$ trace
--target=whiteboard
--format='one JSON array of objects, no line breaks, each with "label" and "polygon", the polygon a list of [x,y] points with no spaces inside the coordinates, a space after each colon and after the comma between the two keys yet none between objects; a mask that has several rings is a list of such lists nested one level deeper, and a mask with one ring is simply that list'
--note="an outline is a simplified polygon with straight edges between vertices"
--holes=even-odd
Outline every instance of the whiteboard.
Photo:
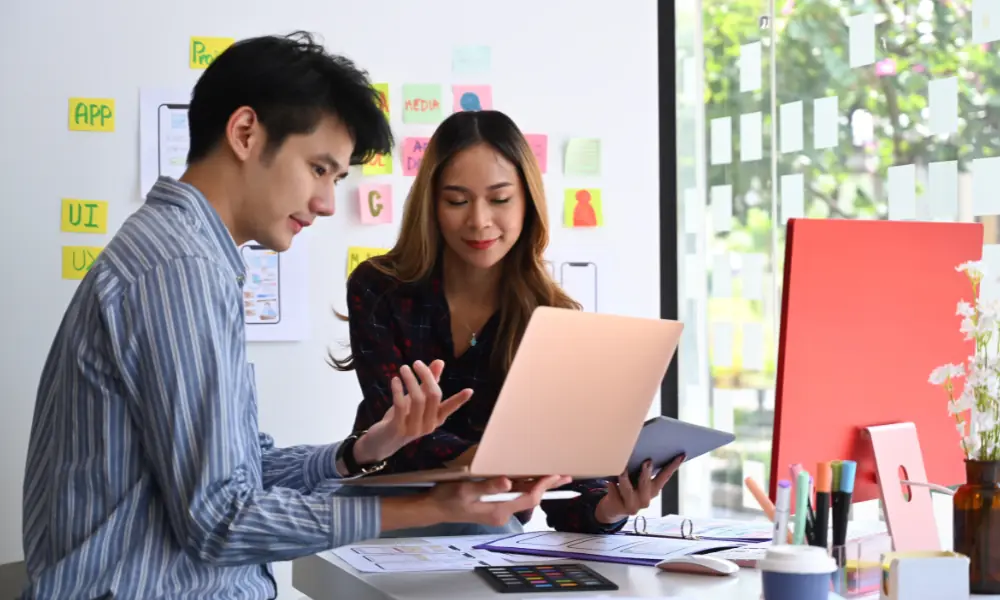
[{"label": "whiteboard", "polygon": [[[348,55],[370,72],[374,82],[388,82],[393,127],[398,139],[430,136],[434,125],[404,125],[401,120],[402,85],[409,83],[491,85],[493,106],[508,113],[526,133],[548,135],[546,186],[551,227],[550,268],[558,278],[564,263],[592,263],[597,274],[595,294],[588,273],[574,280],[601,312],[650,317],[659,316],[657,3],[631,2],[627,11],[596,0],[509,0],[502,4],[446,0],[362,2],[303,0],[292,3],[178,0],[160,4],[130,0],[57,1],[46,3],[20,2],[3,10],[0,27],[6,59],[0,63],[0,130],[5,134],[0,149],[0,199],[6,219],[6,241],[13,254],[1,266],[6,293],[0,296],[0,339],[4,340],[2,395],[6,409],[0,451],[0,564],[21,559],[21,489],[25,455],[38,377],[52,338],[78,282],[61,278],[61,246],[102,246],[125,218],[139,206],[139,88],[191,88],[200,71],[189,68],[187,54],[191,36],[243,37],[305,29],[321,34],[330,50]],[[308,252],[308,337],[302,342],[251,342],[249,354],[257,369],[261,427],[283,444],[330,442],[348,433],[360,395],[353,373],[337,374],[325,363],[328,349],[342,356],[346,351],[347,327],[334,319],[333,308],[344,311],[347,247],[383,248],[393,244],[411,178],[403,176],[398,160],[392,176],[362,179],[359,171],[338,187],[337,216],[316,222],[304,244]],[[108,201],[108,234],[60,233],[60,202],[65,197]],[[115,98],[116,122],[113,133],[70,132],[67,123],[69,97]],[[562,225],[565,189],[599,187],[604,227],[573,230]],[[391,183],[396,204],[392,224],[360,225],[357,185],[368,180]],[[565,176],[562,167],[566,142],[572,138],[601,139],[600,176]],[[455,47],[489,46],[489,72],[482,75],[458,73],[452,69]],[[290,579],[288,565],[278,565],[278,579],[285,587]]]}]

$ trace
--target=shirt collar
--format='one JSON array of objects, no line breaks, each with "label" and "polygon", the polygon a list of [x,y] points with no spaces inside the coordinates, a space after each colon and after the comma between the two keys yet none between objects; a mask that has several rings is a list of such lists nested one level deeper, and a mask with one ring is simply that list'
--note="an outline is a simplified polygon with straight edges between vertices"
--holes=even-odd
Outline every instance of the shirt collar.
[{"label": "shirt collar", "polygon": [[193,214],[195,218],[209,233],[211,239],[225,257],[239,283],[243,284],[246,268],[235,241],[216,210],[202,193],[194,186],[166,176],[161,176],[147,194],[147,202],[173,205]]}]

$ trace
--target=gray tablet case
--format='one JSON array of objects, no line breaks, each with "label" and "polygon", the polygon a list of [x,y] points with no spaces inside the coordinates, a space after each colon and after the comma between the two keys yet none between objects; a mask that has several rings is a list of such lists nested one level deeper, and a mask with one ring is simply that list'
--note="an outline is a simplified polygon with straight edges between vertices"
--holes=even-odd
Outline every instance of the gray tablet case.
[{"label": "gray tablet case", "polygon": [[685,422],[665,416],[659,416],[645,422],[640,432],[638,439],[628,463],[627,471],[632,476],[634,482],[643,462],[648,459],[652,460],[654,475],[678,455],[686,454],[686,461],[728,444],[736,438],[733,434]]}]

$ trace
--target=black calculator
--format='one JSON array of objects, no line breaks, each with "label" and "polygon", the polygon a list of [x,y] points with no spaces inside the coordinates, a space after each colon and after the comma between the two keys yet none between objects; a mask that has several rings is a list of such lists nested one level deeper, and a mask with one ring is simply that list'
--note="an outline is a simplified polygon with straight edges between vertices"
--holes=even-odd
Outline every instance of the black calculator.
[{"label": "black calculator", "polygon": [[582,564],[567,564],[533,565],[499,567],[476,567],[475,571],[485,578],[495,590],[501,593],[564,592],[577,591],[612,591],[620,589],[617,585],[590,568]]}]

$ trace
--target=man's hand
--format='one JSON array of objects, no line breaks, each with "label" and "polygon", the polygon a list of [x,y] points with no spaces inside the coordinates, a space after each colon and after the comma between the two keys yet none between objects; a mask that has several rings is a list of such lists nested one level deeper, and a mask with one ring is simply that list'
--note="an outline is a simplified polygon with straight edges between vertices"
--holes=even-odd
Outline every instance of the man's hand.
[{"label": "man's hand", "polygon": [[407,444],[436,430],[446,419],[471,398],[473,391],[466,388],[444,401],[438,382],[444,367],[444,361],[434,360],[429,367],[420,361],[415,362],[412,371],[407,365],[400,368],[400,377],[394,377],[391,383],[394,404],[386,413],[382,420],[375,424],[354,445],[354,460],[359,464],[372,464],[387,458]]},{"label": "man's hand", "polygon": [[[571,481],[571,477],[555,476],[548,476],[531,482],[521,482],[515,487],[511,480],[506,478],[498,478],[482,481],[438,484],[429,493],[427,499],[440,522],[463,523],[474,523],[499,527],[507,523],[514,514],[532,509],[540,504],[543,494],[550,489],[561,487]],[[521,496],[513,500],[502,502],[481,502],[482,496],[512,491],[521,492]]]},{"label": "man's hand", "polygon": [[651,475],[652,467],[650,460],[643,463],[642,469],[638,479],[638,486],[633,486],[627,473],[620,475],[617,483],[612,482],[608,484],[608,493],[597,505],[595,513],[596,520],[601,523],[608,524],[614,523],[629,516],[637,514],[641,510],[648,507],[652,500],[660,493],[667,482],[680,466],[685,457],[683,455],[677,457],[660,471],[654,479]]}]

